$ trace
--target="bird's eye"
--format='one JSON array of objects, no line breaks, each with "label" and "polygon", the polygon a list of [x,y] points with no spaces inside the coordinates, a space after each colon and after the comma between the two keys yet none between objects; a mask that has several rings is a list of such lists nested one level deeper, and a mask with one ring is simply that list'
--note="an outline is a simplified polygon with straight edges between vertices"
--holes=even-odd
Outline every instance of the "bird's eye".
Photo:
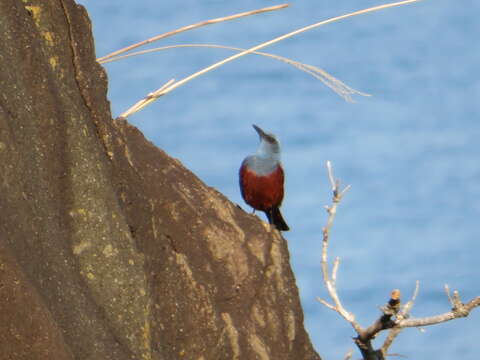
[{"label": "bird's eye", "polygon": [[268,142],[273,144],[277,143],[277,141],[275,137],[271,135],[268,135],[268,134],[264,137],[266,138]]}]

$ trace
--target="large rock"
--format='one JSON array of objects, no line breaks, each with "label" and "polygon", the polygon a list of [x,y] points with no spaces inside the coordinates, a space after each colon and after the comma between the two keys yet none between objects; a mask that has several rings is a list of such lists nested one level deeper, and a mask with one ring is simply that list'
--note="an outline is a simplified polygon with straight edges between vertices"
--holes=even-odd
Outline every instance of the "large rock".
[{"label": "large rock", "polygon": [[303,326],[303,316],[293,275],[290,268],[287,244],[278,232],[240,209],[215,190],[205,185],[179,162],[149,143],[137,129],[122,121],[112,121],[106,96],[107,80],[104,70],[96,63],[90,24],[86,12],[70,0],[33,1],[1,0],[0,5],[0,265],[0,359],[274,359],[318,359]]}]

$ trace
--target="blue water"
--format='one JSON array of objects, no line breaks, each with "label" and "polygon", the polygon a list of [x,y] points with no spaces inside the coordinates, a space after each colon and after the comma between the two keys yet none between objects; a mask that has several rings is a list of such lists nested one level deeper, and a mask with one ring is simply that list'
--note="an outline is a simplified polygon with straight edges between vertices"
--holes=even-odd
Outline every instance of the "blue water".
[{"label": "blue water", "polygon": [[[317,296],[326,297],[320,273],[321,229],[327,219],[323,207],[331,200],[324,166],[326,160],[332,160],[336,175],[352,188],[341,204],[331,237],[330,257],[340,256],[339,291],[347,309],[354,312],[362,325],[367,326],[378,316],[377,306],[383,305],[392,289],[399,288],[405,300],[411,296],[416,280],[420,280],[420,294],[411,315],[416,316],[438,315],[451,309],[442,288],[445,283],[458,290],[465,301],[480,295],[478,261],[480,204],[479,122],[480,98],[479,1],[426,0],[422,2],[349,19],[320,28],[283,42],[264,50],[320,67],[357,89],[374,95],[370,97],[355,96],[356,103],[347,103],[317,80],[283,63],[257,56],[243,57],[172,92],[130,119],[155,144],[180,160],[204,181],[247,209],[240,196],[237,179],[238,166],[244,157],[255,150],[258,140],[252,122],[277,134],[283,144],[283,159],[287,180],[283,213],[292,230],[286,234],[305,313],[305,323],[316,348],[325,360],[341,359],[352,345],[353,331],[347,323],[315,300]],[[83,0],[92,18],[98,56],[158,34],[199,21],[275,4],[270,1],[231,2],[215,0],[170,2],[149,0],[122,2]],[[202,28],[163,41],[153,46],[187,43],[212,43],[242,47],[248,47],[320,20],[382,3],[379,1],[306,0],[293,2],[289,9]],[[228,50],[197,49],[176,49],[107,64],[110,84],[109,97],[114,117],[171,78],[180,79],[231,54]],[[480,309],[467,318],[427,328],[425,333],[413,328],[404,330],[390,350],[413,359],[479,359]]]}]

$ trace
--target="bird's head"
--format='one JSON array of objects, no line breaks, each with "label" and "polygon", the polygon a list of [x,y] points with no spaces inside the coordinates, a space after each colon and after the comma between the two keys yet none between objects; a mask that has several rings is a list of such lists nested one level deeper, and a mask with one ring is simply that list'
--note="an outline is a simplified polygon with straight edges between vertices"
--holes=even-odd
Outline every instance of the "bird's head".
[{"label": "bird's head", "polygon": [[259,135],[260,139],[260,145],[257,154],[263,156],[279,157],[280,153],[280,143],[276,136],[272,133],[268,133],[263,130],[257,125],[253,124],[253,128],[256,130]]}]

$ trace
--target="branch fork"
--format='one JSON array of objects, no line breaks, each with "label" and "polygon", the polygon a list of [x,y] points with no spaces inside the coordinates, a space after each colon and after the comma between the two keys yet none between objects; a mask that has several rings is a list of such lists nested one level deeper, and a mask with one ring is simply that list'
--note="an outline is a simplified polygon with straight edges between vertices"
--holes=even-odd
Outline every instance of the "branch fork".
[{"label": "branch fork", "polygon": [[[448,285],[445,285],[445,291],[452,307],[451,311],[443,314],[421,318],[410,318],[410,312],[419,293],[419,284],[417,280],[412,297],[405,305],[401,306],[401,292],[397,289],[393,290],[387,303],[383,306],[379,307],[381,314],[375,322],[365,329],[355,320],[355,315],[344,308],[337,291],[336,282],[340,260],[337,256],[333,263],[331,276],[328,265],[328,248],[330,233],[339,203],[350,188],[348,185],[340,191],[340,181],[334,178],[331,162],[327,161],[327,172],[332,191],[332,204],[325,207],[328,214],[327,224],[322,230],[323,235],[321,265],[324,283],[332,303],[320,298],[316,299],[328,308],[336,312],[351,324],[357,334],[354,341],[365,360],[384,360],[388,353],[388,350],[399,333],[406,327],[418,327],[432,325],[467,316],[472,310],[480,305],[480,295],[465,304],[461,301],[459,293],[455,291],[451,294]],[[372,342],[380,331],[390,330],[380,350],[374,349]],[[350,351],[345,358],[351,358]]]}]

